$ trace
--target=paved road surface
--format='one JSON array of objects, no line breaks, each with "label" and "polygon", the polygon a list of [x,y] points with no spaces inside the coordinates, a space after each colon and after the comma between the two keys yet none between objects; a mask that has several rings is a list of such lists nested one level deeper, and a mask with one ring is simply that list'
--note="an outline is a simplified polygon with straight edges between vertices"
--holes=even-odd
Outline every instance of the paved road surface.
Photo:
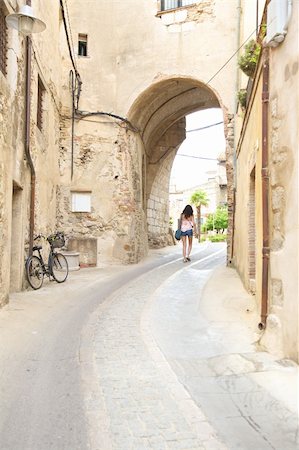
[{"label": "paved road surface", "polygon": [[[0,312],[0,371],[1,377],[0,450],[7,450],[122,450],[165,449],[174,450],[227,449],[292,450],[296,448],[296,402],[287,404],[263,386],[264,374],[284,376],[293,382],[296,368],[291,362],[278,360],[263,352],[256,352],[251,325],[254,318],[251,299],[241,291],[229,291],[237,283],[235,271],[225,268],[225,251],[222,244],[197,245],[191,263],[182,264],[179,247],[153,253],[152,257],[137,266],[82,270],[72,274],[65,285],[49,284],[39,291],[14,294],[10,305]],[[223,298],[223,289],[230,294],[225,300],[228,311],[218,301]],[[215,297],[215,278],[222,284]]]}]

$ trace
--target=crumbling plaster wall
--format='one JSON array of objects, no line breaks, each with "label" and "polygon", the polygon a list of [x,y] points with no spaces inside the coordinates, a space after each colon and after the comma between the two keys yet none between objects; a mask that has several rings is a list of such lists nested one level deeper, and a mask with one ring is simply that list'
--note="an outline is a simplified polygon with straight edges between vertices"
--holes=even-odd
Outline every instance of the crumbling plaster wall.
[{"label": "crumbling plaster wall", "polygon": [[[269,89],[268,153],[269,161],[269,191],[270,249],[268,314],[266,328],[261,337],[260,344],[279,357],[288,357],[298,361],[298,324],[299,296],[298,275],[299,261],[298,250],[299,246],[298,169],[299,115],[298,107],[299,103],[298,24],[299,3],[295,3],[286,37],[283,43],[276,48],[270,48],[269,73],[270,78]],[[255,190],[256,194],[255,220],[256,224],[256,297],[259,302],[261,298],[262,252],[262,214],[261,197],[262,193],[261,172],[261,147],[262,99],[260,82],[258,86],[248,120],[238,156],[237,169],[237,188],[235,228],[235,263],[246,287],[250,290],[250,281],[248,275],[248,237],[250,233],[248,218],[249,208],[249,181],[252,168],[256,168]]]},{"label": "crumbling plaster wall", "polygon": [[[299,292],[298,278],[299,266],[299,230],[298,183],[299,176],[298,169],[299,131],[299,67],[298,34],[299,2],[293,2],[293,9],[288,31],[284,42],[278,47],[270,51],[270,72],[271,76],[270,91],[270,103],[269,107],[270,123],[269,133],[270,139],[270,162],[271,203],[270,207],[271,219],[270,294],[270,303],[268,325],[264,339],[265,345],[270,345],[285,355],[298,361],[299,357],[298,352],[299,336],[298,332]],[[277,337],[282,338],[279,343]],[[275,69],[280,66],[280,70]]]},{"label": "crumbling plaster wall", "polygon": [[[256,86],[254,93],[254,97],[250,106],[250,114],[245,118],[246,124],[238,146],[237,162],[236,181],[235,222],[233,261],[247,290],[251,290],[251,281],[249,275],[250,271],[249,264],[249,242],[253,232],[255,236],[255,271],[256,275],[255,284],[256,287],[255,292],[259,310],[261,307],[261,282],[262,260],[262,221],[261,174],[262,162],[261,158],[262,146],[262,135],[261,120],[262,114],[261,103],[262,87],[261,70],[255,80]],[[256,174],[254,190],[254,199],[251,198],[250,187],[250,177],[253,170]],[[255,209],[255,216],[253,223],[250,216],[252,212],[250,206],[252,200],[254,201]]]},{"label": "crumbling plaster wall", "polygon": [[[0,157],[0,230],[1,235],[0,246],[0,304],[7,302],[9,291],[20,290],[25,284],[24,264],[28,248],[29,217],[30,207],[30,170],[25,155],[25,113],[26,39],[15,30],[7,29],[8,44],[7,57],[7,75],[0,74],[0,100],[1,104],[0,139],[1,146]],[[34,1],[34,13],[45,22],[48,28],[40,35],[32,36],[31,64],[31,90],[30,150],[36,173],[35,222],[34,233],[50,233],[56,229],[56,186],[59,182],[58,162],[59,140],[60,79],[59,20],[59,5]],[[43,125],[40,131],[37,126],[37,92],[38,74],[45,87],[43,103]],[[15,12],[16,4],[25,2],[5,2],[6,14]]]},{"label": "crumbling plaster wall", "polygon": [[[88,36],[88,57],[77,57],[77,64],[83,83],[79,109],[85,111],[105,111],[126,117],[135,101],[148,89],[160,80],[187,77],[203,83],[208,83],[223,109],[229,136],[227,153],[233,153],[231,118],[234,105],[234,80],[236,72],[234,60],[223,68],[220,75],[214,75],[235,51],[237,45],[235,36],[238,25],[238,17],[235,1],[225,5],[219,0],[199,2],[191,7],[181,9],[178,15],[173,16],[167,12],[158,15],[157,1],[138,0],[127,3],[114,0],[107,2],[90,1],[87,9],[83,1],[79,0],[68,6],[76,50],[76,38],[80,32]],[[121,261],[137,261],[147,250],[147,221],[151,228],[154,222],[160,221],[155,233],[156,237],[164,227],[168,208],[166,197],[166,188],[173,158],[166,162],[161,161],[161,167],[154,171],[149,165],[157,144],[149,145],[143,139],[149,129],[149,122],[155,119],[149,114],[144,123],[145,129],[140,128],[136,122],[131,123],[139,132],[131,132],[129,141],[124,130],[115,131],[115,120],[107,120],[111,125],[98,125],[91,130],[87,121],[75,124],[75,141],[77,153],[73,180],[63,181],[64,191],[60,199],[58,216],[59,222],[73,235],[93,236],[97,241],[99,253],[102,259],[109,259],[114,252],[110,248],[122,249],[118,242],[118,235],[125,233],[121,223],[124,219],[126,234],[134,230],[134,240],[129,235],[121,241],[128,250],[126,255],[119,254]],[[101,188],[93,187],[92,198],[93,209],[91,215],[77,217],[69,211],[71,190],[77,187],[88,189],[92,176]],[[135,166],[128,169],[124,163],[119,168],[115,140],[131,147],[122,151]],[[70,94],[67,88],[69,67],[65,51],[63,103],[69,112],[65,115],[70,117]],[[104,205],[118,211],[119,222],[113,221],[112,229],[106,231]],[[154,173],[163,183],[152,184],[153,189],[142,192],[136,198],[134,182],[144,191],[144,174],[147,187]],[[111,164],[111,174],[107,177],[107,172],[95,175],[92,166],[101,167],[98,152],[104,155],[105,165]],[[182,91],[180,95],[188,96],[190,102],[182,116],[200,108],[198,98],[195,103],[191,93]],[[127,245],[126,240],[130,241],[138,240],[143,248],[136,256],[131,256],[132,243]],[[70,152],[70,142],[67,136],[61,140],[62,158]],[[122,197],[129,198],[131,214],[126,215],[121,202]],[[70,121],[65,119],[61,125],[63,135],[70,135]],[[169,114],[163,118],[161,125],[165,122],[165,131],[171,124],[172,111],[169,104]],[[154,194],[156,200],[162,194],[164,205],[160,204],[159,213],[152,202]],[[111,176],[120,168],[120,184]],[[70,173],[70,161],[66,159],[61,165]],[[86,174],[91,150],[93,163],[89,165],[89,180]],[[93,227],[85,224],[91,217],[96,218]],[[103,236],[109,236],[109,251],[104,246],[105,242]],[[108,138],[104,146],[99,141],[102,134]],[[143,200],[146,196],[149,207],[147,211]],[[126,169],[136,175],[126,177]],[[167,92],[161,93],[156,94],[167,99]],[[147,163],[144,171],[142,167],[143,157]],[[155,141],[154,133],[147,142]],[[109,200],[106,190],[112,193]],[[139,160],[135,165],[133,155]],[[84,225],[80,231],[80,219]],[[104,186],[99,180],[104,177]],[[80,159],[80,152],[86,156]],[[158,188],[163,186],[163,192]]]},{"label": "crumbling plaster wall", "polygon": [[[97,250],[97,265],[113,260],[127,263],[138,262],[147,252],[146,240],[145,217],[141,185],[142,175],[142,152],[139,147],[140,143],[135,137],[135,133],[128,128],[120,126],[109,119],[98,118],[88,122],[76,121],[76,135],[74,143],[74,155],[73,176],[71,180],[71,159],[69,138],[70,134],[69,121],[66,120],[62,135],[60,161],[61,184],[57,191],[59,203],[58,214],[58,224],[72,240],[93,239]],[[90,192],[91,198],[91,212],[71,212],[71,196],[73,192]],[[87,258],[85,264],[95,264]]]}]

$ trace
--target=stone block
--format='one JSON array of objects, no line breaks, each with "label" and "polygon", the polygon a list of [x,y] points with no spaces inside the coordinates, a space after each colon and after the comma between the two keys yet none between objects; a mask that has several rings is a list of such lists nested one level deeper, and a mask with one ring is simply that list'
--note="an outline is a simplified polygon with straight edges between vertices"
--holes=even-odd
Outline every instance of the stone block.
[{"label": "stone block", "polygon": [[97,239],[93,238],[71,238],[68,240],[67,251],[79,252],[80,254],[79,263],[80,261],[80,267],[84,267],[95,266],[97,265]]},{"label": "stone block", "polygon": [[73,271],[78,270],[80,269],[79,260],[80,255],[79,252],[71,251],[61,251],[62,254],[66,257],[68,264],[69,271]]}]

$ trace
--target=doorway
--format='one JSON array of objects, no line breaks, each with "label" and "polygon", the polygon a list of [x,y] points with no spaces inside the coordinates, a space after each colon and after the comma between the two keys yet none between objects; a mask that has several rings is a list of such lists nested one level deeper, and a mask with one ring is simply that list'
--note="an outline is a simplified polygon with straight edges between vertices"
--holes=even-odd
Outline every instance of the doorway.
[{"label": "doorway", "polygon": [[22,198],[23,190],[17,183],[13,182],[12,207],[11,246],[10,276],[10,292],[16,292],[21,290],[22,286],[23,270],[24,266],[23,255],[23,248],[22,217],[23,217],[22,210]]},{"label": "doorway", "polygon": [[248,269],[249,285],[251,293],[255,293],[256,287],[256,215],[255,213],[256,203],[255,199],[256,193],[255,183],[256,185],[255,166],[250,175],[249,200],[248,234]]}]

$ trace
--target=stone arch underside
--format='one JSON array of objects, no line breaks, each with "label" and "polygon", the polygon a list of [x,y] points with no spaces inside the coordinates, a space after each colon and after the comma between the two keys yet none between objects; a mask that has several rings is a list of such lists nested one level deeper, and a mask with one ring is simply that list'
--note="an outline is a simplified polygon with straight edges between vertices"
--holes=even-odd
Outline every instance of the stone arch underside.
[{"label": "stone arch underside", "polygon": [[169,231],[169,184],[172,165],[178,149],[186,137],[185,122],[185,116],[193,112],[221,106],[214,92],[206,85],[195,79],[177,77],[169,79],[165,79],[153,84],[136,99],[129,112],[128,119],[138,129],[143,142],[146,159],[146,167],[145,196],[149,246],[153,248],[163,247],[171,243]]}]

